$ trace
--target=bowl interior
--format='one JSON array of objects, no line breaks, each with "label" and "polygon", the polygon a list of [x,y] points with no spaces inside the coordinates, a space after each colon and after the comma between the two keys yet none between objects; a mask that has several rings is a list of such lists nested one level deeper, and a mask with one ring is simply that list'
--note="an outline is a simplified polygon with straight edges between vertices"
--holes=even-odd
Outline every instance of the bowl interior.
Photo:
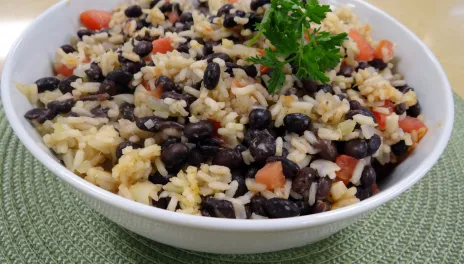
[{"label": "bowl interior", "polygon": [[[453,120],[453,99],[451,89],[441,66],[433,55],[419,39],[403,26],[381,11],[360,0],[347,0],[343,1],[330,0],[325,2],[338,7],[342,2],[353,7],[355,12],[362,21],[372,26],[374,39],[391,39],[396,45],[396,55],[398,59],[398,71],[404,74],[409,85],[415,88],[422,105],[423,113],[430,131],[410,157],[398,167],[392,175],[383,183],[379,194],[356,205],[326,213],[316,217],[312,216],[301,217],[301,220],[284,220],[288,223],[315,223],[327,216],[334,220],[348,214],[354,215],[372,208],[387,201],[405,190],[422,177],[435,163],[445,148],[451,132]],[[8,118],[16,133],[25,145],[38,159],[59,176],[79,189],[89,192],[106,199],[122,199],[87,183],[64,168],[43,144],[41,138],[31,125],[23,116],[32,106],[27,100],[15,87],[14,83],[31,83],[42,77],[52,75],[51,70],[56,48],[68,42],[79,27],[78,17],[81,12],[89,8],[110,10],[121,0],[80,0],[78,1],[62,1],[42,15],[28,28],[16,42],[7,59],[2,78],[2,97]],[[121,203],[132,209],[155,218],[162,218],[170,213],[161,214],[158,210],[126,200]],[[258,228],[258,224],[247,223],[246,225]],[[207,219],[205,223],[218,220]]]}]

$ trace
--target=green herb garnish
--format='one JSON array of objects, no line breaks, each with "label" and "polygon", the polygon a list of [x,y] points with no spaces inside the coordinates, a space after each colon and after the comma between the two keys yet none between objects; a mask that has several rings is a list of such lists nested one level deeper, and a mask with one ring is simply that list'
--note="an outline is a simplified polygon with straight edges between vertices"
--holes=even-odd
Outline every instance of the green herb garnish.
[{"label": "green herb garnish", "polygon": [[284,65],[291,62],[299,67],[296,76],[301,79],[310,79],[324,83],[328,82],[329,78],[324,73],[339,64],[342,57],[339,52],[341,44],[347,38],[347,34],[343,33],[335,35],[315,28],[311,28],[311,21],[319,25],[326,16],[326,13],[331,11],[330,6],[326,5],[320,5],[317,0],[309,0],[306,4],[300,0],[272,0],[270,8],[266,11],[262,21],[258,26],[259,32],[250,42],[250,46],[254,44],[262,34],[275,46],[275,50],[268,48],[262,57],[257,56],[246,59],[256,64],[263,65],[273,69],[268,84],[268,88],[269,92],[274,93],[281,89],[285,81],[285,74],[283,70]]}]

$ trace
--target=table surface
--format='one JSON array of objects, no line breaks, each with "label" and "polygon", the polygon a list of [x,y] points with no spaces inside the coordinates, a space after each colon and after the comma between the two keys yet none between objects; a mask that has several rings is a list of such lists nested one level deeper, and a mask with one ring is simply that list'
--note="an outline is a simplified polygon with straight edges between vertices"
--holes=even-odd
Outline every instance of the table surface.
[{"label": "table surface", "polygon": [[[442,0],[438,2],[434,0],[366,0],[389,13],[417,34],[431,49],[436,55],[445,69],[453,88],[457,94],[464,98],[464,82],[461,81],[460,74],[464,73],[464,56],[461,51],[464,43],[464,0]],[[38,15],[50,6],[59,1],[57,0],[0,0],[0,35],[3,39],[0,43],[0,72],[9,49],[13,42],[24,28]],[[16,9],[21,6],[21,10]]]}]

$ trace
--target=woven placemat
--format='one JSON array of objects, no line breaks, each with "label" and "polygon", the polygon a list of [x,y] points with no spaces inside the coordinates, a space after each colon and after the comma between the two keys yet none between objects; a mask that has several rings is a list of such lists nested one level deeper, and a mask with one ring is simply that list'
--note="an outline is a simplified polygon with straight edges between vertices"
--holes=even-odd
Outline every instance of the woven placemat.
[{"label": "woven placemat", "polygon": [[368,216],[346,229],[318,243],[303,247],[279,252],[253,255],[219,255],[199,253],[175,248],[151,241],[121,228],[89,208],[84,202],[76,198],[69,186],[61,182],[36,160],[29,153],[14,134],[2,110],[0,109],[0,216],[0,263],[351,263],[355,262],[362,263],[464,263],[464,219],[463,214],[464,190],[459,190],[464,183],[464,101],[456,97],[456,120],[452,139],[443,157],[424,179],[410,190],[393,201],[377,209]]}]

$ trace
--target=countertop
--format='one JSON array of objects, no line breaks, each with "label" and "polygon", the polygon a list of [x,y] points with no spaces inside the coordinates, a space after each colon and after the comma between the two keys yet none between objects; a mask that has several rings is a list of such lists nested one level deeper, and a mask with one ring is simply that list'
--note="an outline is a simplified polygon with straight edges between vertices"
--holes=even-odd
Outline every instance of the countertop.
[{"label": "countertop", "polygon": [[[464,0],[443,0],[439,1],[433,0],[366,0],[390,14],[416,33],[431,49],[435,54],[445,69],[453,88],[457,94],[464,98],[464,82],[459,76],[464,73],[464,56],[462,50],[464,46]],[[2,39],[0,42],[0,71],[1,71],[4,60],[11,45],[21,32],[33,19],[50,6],[59,1],[57,0],[0,0],[0,35]]]}]

